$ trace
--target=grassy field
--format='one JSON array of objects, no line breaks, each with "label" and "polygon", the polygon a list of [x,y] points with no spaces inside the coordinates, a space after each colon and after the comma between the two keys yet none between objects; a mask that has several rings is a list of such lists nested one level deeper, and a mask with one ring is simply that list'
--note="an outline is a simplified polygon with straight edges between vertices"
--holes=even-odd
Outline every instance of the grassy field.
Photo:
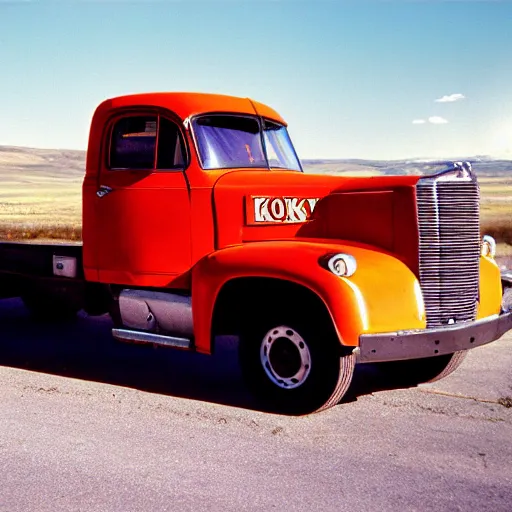
[{"label": "grassy field", "polygon": [[81,236],[81,183],[61,181],[52,179],[52,181],[25,183],[20,187],[20,183],[0,181],[0,239],[7,240],[49,238],[78,240]]},{"label": "grassy field", "polygon": [[[84,165],[84,152],[76,151],[42,150],[4,147],[0,146],[0,240],[34,240],[38,239],[81,240],[81,187]],[[482,231],[491,234],[500,242],[503,251],[512,253],[512,171],[508,167],[510,163],[481,163],[480,170],[474,165],[478,173],[481,190]],[[354,176],[372,176],[384,174],[418,174],[423,171],[432,172],[436,167],[428,163],[356,161],[305,161],[305,172]]]},{"label": "grassy field", "polygon": [[[486,176],[479,179],[481,191],[481,217],[482,231],[492,236],[498,241],[512,247],[512,176],[508,178],[502,177],[490,177]],[[504,247],[505,252],[509,252],[508,248]]]},{"label": "grassy field", "polygon": [[84,166],[84,152],[76,151],[43,150],[23,148],[0,147],[0,240],[23,240],[40,239],[79,240],[81,236],[81,184]]}]

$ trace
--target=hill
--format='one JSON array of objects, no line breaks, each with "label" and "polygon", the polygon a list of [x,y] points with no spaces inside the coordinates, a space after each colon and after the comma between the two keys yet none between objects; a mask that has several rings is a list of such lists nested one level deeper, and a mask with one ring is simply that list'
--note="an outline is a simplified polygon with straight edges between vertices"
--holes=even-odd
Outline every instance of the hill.
[{"label": "hill", "polygon": [[302,160],[305,172],[336,174],[365,175],[423,175],[435,173],[445,168],[455,161],[469,161],[479,177],[512,178],[512,161],[493,159],[489,157],[479,157],[467,158],[461,157],[441,161],[424,159],[410,160],[372,160],[350,159],[326,160]]}]

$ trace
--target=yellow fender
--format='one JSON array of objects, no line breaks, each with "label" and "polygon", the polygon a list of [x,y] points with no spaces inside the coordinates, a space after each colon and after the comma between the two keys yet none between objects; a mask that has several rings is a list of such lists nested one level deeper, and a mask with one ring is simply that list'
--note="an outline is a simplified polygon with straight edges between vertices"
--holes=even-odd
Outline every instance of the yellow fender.
[{"label": "yellow fender", "polygon": [[[323,301],[331,317],[341,344],[353,347],[358,346],[360,334],[426,328],[425,315],[420,286],[414,273],[403,263],[394,256],[367,246],[335,243],[331,241],[291,240],[281,240],[250,243],[224,248],[205,257],[196,264],[192,271],[192,305],[196,350],[203,353],[211,353],[211,326],[215,302],[222,287],[232,279],[248,277],[274,278],[295,283],[312,291]],[[337,253],[351,254],[357,260],[357,270],[352,277],[338,277],[319,263],[326,255]]]},{"label": "yellow fender", "polygon": [[501,308],[502,296],[501,274],[498,266],[493,258],[485,256],[481,256],[480,261],[479,301],[477,311],[477,319],[480,319],[500,313]]}]

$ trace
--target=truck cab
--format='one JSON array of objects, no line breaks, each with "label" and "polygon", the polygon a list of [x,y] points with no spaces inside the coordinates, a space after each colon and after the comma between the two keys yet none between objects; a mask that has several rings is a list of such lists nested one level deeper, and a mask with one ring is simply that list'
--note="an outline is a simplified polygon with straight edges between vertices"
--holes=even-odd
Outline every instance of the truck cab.
[{"label": "truck cab", "polygon": [[79,271],[53,273],[60,283],[79,279],[86,298],[84,306],[94,312],[110,311],[115,324],[113,335],[119,340],[153,344],[212,354],[218,334],[237,334],[240,338],[240,361],[247,386],[267,404],[299,414],[322,410],[336,404],[348,390],[356,362],[392,362],[392,371],[420,382],[441,378],[455,370],[469,349],[493,341],[512,328],[512,314],[503,307],[500,271],[494,260],[495,243],[480,234],[478,181],[469,163],[454,163],[438,175],[358,178],[304,174],[284,121],[272,108],[247,98],[195,93],[154,93],[117,97],[103,102],[95,111],[91,125],[83,189],[83,248],[79,260],[69,255],[60,259]]},{"label": "truck cab", "polygon": [[[131,96],[109,100],[98,107],[92,122],[83,192],[84,268],[87,280],[144,286],[170,286],[204,256],[219,248],[246,241],[241,234],[245,222],[240,219],[246,190],[258,182],[264,185],[268,181],[269,171],[280,171],[281,180],[295,181],[289,175],[303,172],[288,135],[285,121],[273,110],[248,99],[202,94],[183,94],[169,93]],[[245,193],[236,197],[224,197],[226,187],[236,187]],[[310,203],[296,209],[301,220]],[[291,236],[294,230],[288,222],[282,234]],[[232,185],[228,176],[234,173],[238,176]],[[253,225],[264,224],[257,217]],[[265,215],[273,213],[270,207]]]}]

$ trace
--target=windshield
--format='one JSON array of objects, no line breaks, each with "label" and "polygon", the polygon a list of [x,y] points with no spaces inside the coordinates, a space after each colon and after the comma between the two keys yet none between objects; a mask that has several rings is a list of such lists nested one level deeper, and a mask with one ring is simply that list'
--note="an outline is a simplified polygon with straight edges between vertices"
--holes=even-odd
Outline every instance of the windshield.
[{"label": "windshield", "polygon": [[198,117],[193,122],[194,133],[202,166],[205,169],[234,168],[242,167],[269,168],[278,168],[294,170],[302,170],[285,127],[277,123],[267,121],[263,122],[264,143],[262,140],[260,122],[256,117],[228,115],[211,115]]},{"label": "windshield", "polygon": [[282,168],[287,169],[302,170],[286,128],[280,124],[268,121],[264,121],[264,131],[265,147],[268,161],[271,168]]}]

